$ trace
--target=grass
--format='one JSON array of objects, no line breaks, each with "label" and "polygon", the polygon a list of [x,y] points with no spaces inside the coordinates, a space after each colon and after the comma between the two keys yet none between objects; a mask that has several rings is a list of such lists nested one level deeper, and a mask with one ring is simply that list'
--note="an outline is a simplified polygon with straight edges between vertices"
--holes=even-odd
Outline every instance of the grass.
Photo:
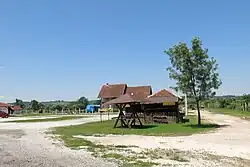
[{"label": "grass", "polygon": [[124,162],[122,165],[119,166],[124,167],[150,167],[156,165],[158,165],[158,163],[156,163],[148,161],[142,161],[137,159],[137,157],[133,156],[126,156],[116,153],[106,153],[108,154],[104,154],[100,157],[108,159],[115,159],[120,160]]},{"label": "grass", "polygon": [[81,138],[76,138],[72,136],[78,135],[89,136],[89,135],[96,136],[101,136],[109,134],[113,134],[122,135],[127,134],[163,136],[167,136],[190,135],[196,133],[202,133],[213,129],[219,127],[215,124],[211,124],[207,122],[203,121],[204,123],[203,125],[198,127],[196,123],[197,121],[196,117],[190,117],[190,122],[183,124],[164,124],[150,125],[146,125],[142,128],[134,128],[130,129],[126,128],[113,128],[115,121],[116,120],[112,120],[100,122],[96,122],[88,123],[80,125],[75,125],[63,127],[56,127],[51,130],[53,134],[60,137],[64,141],[65,146],[69,147],[73,149],[86,149],[90,152],[92,152],[92,155],[96,157],[100,157],[108,159],[114,159],[122,162],[120,166],[123,167],[150,167],[158,164],[158,163],[147,161],[148,156],[153,160],[161,158],[163,155],[168,156],[169,159],[181,162],[187,162],[186,158],[183,158],[181,154],[174,152],[166,151],[159,155],[159,151],[152,152],[152,151],[143,152],[142,154],[135,153],[134,155],[118,154],[117,151],[126,150],[130,147],[137,147],[132,145],[130,146],[125,146],[121,145],[115,146],[105,145],[99,145],[92,142],[88,140]]},{"label": "grass", "polygon": [[77,135],[92,136],[101,134],[107,135],[105,134],[126,135],[133,135],[131,134],[137,135],[158,136],[175,136],[190,135],[196,133],[202,133],[213,129],[218,127],[219,126],[215,124],[205,123],[198,127],[196,123],[197,121],[195,117],[191,117],[190,122],[183,124],[165,124],[149,125],[145,125],[141,128],[134,128],[130,129],[126,128],[113,128],[115,122],[114,121],[116,120],[111,120],[107,121],[99,122],[88,123],[80,125],[69,126],[65,127],[56,127],[54,131],[58,134],[64,134],[68,136]]},{"label": "grass", "polygon": [[216,113],[228,115],[239,117],[242,117],[240,118],[245,117],[246,119],[250,119],[250,112],[248,111],[235,110],[224,108],[209,108],[208,110],[211,112]]},{"label": "grass", "polygon": [[41,116],[55,116],[59,114],[49,113],[28,113],[26,114],[20,114],[10,115],[13,117],[26,117]]},{"label": "grass", "polygon": [[139,160],[137,161],[128,163],[124,163],[124,164],[120,166],[122,167],[151,167],[155,165],[160,165],[157,163],[151,162],[147,161],[147,162]]},{"label": "grass", "polygon": [[86,116],[64,116],[60,117],[52,118],[47,118],[41,119],[43,118],[37,119],[32,119],[22,120],[6,121],[7,122],[23,123],[36,122],[43,122],[58,121],[70,120],[75,119],[86,118]]},{"label": "grass", "polygon": [[65,146],[66,146],[73,149],[79,149],[79,146],[84,147],[90,152],[92,152],[92,155],[96,157],[100,157],[113,160],[113,159],[118,160],[121,162],[122,162],[120,166],[121,167],[150,167],[154,165],[157,165],[157,163],[149,162],[150,161],[145,161],[137,160],[139,159],[135,156],[124,156],[124,155],[112,152],[109,151],[112,151],[117,150],[121,148],[127,148],[127,146],[122,146],[121,144],[118,148],[115,146],[107,146],[95,144],[94,143],[90,141],[85,139],[75,138],[71,136],[68,136],[64,134],[60,135],[60,137],[64,142]]}]

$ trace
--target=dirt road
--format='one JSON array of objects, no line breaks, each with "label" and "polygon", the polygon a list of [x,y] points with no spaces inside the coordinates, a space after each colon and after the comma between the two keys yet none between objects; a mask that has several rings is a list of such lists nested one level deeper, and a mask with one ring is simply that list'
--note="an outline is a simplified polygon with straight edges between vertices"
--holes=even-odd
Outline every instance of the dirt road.
[{"label": "dirt road", "polygon": [[[138,136],[134,135],[122,136],[116,136],[112,135],[104,137],[86,137],[93,141],[107,145],[111,144],[118,145],[130,145],[132,144],[138,146],[142,149],[176,149],[189,152],[190,154],[203,152],[210,153],[213,155],[219,155],[220,159],[217,158],[216,163],[211,164],[212,161],[205,161],[194,158],[187,163],[180,165],[176,162],[175,166],[219,166],[223,166],[223,164],[226,166],[250,166],[250,122],[234,117],[211,113],[204,111],[202,113],[202,117],[212,121],[223,126],[213,132],[205,134],[198,134],[189,136],[175,137],[168,137]],[[82,151],[71,150],[63,146],[59,143],[53,143],[53,140],[46,139],[46,136],[43,132],[48,128],[58,126],[74,125],[99,120],[99,116],[92,116],[94,117],[81,119],[53,122],[29,123],[1,123],[2,119],[0,122],[0,167],[21,167],[19,166],[32,167],[67,167],[71,166],[78,167],[103,167],[116,166],[116,165],[97,158],[93,158],[89,153]],[[222,158],[228,162],[235,159],[232,157],[237,157],[237,163],[231,162],[233,163],[222,163]],[[103,119],[107,119],[105,116]],[[226,156],[226,158],[221,156]]]},{"label": "dirt road", "polygon": [[[0,156],[1,158],[0,163],[0,167],[65,167],[104,167],[115,166],[115,165],[93,157],[89,153],[81,151],[71,150],[59,144],[54,143],[50,140],[46,139],[43,132],[48,128],[57,126],[74,125],[93,121],[97,121],[100,119],[99,116],[93,116],[95,117],[64,121],[52,122],[30,123],[0,123]],[[107,119],[104,115],[103,119]]]}]

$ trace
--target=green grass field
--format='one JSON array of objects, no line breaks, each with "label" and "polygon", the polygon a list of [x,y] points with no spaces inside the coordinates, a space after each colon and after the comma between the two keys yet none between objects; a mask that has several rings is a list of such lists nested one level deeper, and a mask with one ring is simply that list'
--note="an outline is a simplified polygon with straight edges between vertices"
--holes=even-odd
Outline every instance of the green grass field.
[{"label": "green grass field", "polygon": [[128,134],[141,135],[162,136],[169,136],[190,135],[196,133],[202,133],[215,128],[218,127],[216,124],[205,123],[198,127],[196,123],[197,122],[196,118],[192,117],[188,123],[182,124],[165,124],[149,125],[145,125],[141,128],[130,128],[132,129],[124,128],[113,128],[115,122],[112,120],[100,122],[87,123],[85,124],[72,126],[62,127],[58,127],[54,128],[54,133],[61,135],[71,136],[74,135],[86,135],[107,134],[112,134],[123,135]]},{"label": "green grass field", "polygon": [[208,110],[211,112],[221,114],[229,115],[238,117],[242,117],[240,118],[245,117],[246,119],[250,119],[250,113],[249,111],[245,111],[235,110],[224,108],[209,108]]},{"label": "green grass field", "polygon": [[[118,147],[119,146],[103,145],[97,144],[85,139],[72,137],[75,135],[83,135],[88,136],[86,135],[100,136],[108,134],[126,135],[143,135],[166,136],[176,136],[189,135],[197,133],[203,133],[214,129],[218,127],[218,125],[209,123],[204,120],[202,125],[198,127],[196,123],[197,121],[196,117],[191,117],[190,122],[183,124],[164,124],[150,125],[146,125],[142,128],[135,128],[130,129],[126,128],[113,128],[115,121],[116,120],[112,120],[100,122],[96,122],[88,123],[80,125],[75,125],[63,127],[58,127],[52,128],[52,133],[57,136],[64,141],[65,146],[74,149],[79,149],[81,145],[86,147],[85,148],[95,156],[109,159],[113,159],[122,160],[122,167],[150,167],[158,164],[150,161],[152,160],[142,161],[143,158],[132,155],[128,156],[124,156],[123,154],[115,154],[111,151],[125,149],[130,146],[123,146],[122,144]],[[131,142],[131,147],[137,147],[133,146]]]},{"label": "green grass field", "polygon": [[60,116],[62,117],[50,118],[46,118],[42,119],[44,118],[36,119],[32,119],[22,120],[6,121],[7,122],[11,122],[22,123],[37,122],[43,122],[58,121],[70,120],[75,119],[85,118],[88,116]]}]

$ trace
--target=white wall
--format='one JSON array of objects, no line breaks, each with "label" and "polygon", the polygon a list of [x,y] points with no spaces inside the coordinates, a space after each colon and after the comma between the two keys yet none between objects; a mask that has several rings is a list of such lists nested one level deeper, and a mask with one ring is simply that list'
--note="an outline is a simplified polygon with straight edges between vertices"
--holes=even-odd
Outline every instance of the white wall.
[{"label": "white wall", "polygon": [[0,111],[7,113],[8,113],[8,108],[6,107],[0,107]]}]

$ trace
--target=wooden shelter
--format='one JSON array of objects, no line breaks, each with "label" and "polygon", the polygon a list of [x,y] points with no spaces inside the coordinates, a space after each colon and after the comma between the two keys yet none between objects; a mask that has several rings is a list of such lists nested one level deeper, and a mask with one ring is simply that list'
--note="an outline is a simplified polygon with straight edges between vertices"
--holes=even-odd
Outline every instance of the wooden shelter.
[{"label": "wooden shelter", "polygon": [[106,108],[109,106],[115,107],[115,108],[119,109],[119,115],[117,119],[114,127],[116,127],[119,121],[121,122],[121,127],[131,127],[136,124],[136,120],[142,126],[141,120],[144,120],[144,123],[162,123],[179,122],[182,116],[179,111],[179,102],[181,97],[171,91],[165,89],[155,92],[153,95],[151,86],[142,86],[128,87],[127,84],[107,84],[103,85],[99,93],[98,97],[101,98],[101,108]]},{"label": "wooden shelter", "polygon": [[119,110],[119,114],[118,118],[117,118],[115,123],[114,128],[116,128],[119,121],[121,122],[121,127],[126,127],[131,128],[131,127],[136,125],[136,121],[138,120],[140,126],[144,126],[143,125],[140,119],[136,110],[133,110],[130,115],[125,115],[124,110],[126,106],[130,106],[129,107],[140,104],[140,101],[135,98],[133,93],[129,94],[128,93],[123,95],[122,95],[117,98],[106,103],[104,104],[108,105],[111,104],[115,104]]},{"label": "wooden shelter", "polygon": [[180,115],[178,105],[178,98],[174,97],[158,97],[154,96],[146,99],[142,102],[141,103],[142,109],[144,112],[143,111],[144,122],[147,123],[165,123],[176,122],[178,123],[180,119]]},{"label": "wooden shelter", "polygon": [[147,98],[147,96],[151,95],[152,94],[152,90],[151,86],[137,86],[131,87],[126,85],[128,84],[110,84],[106,83],[108,84],[103,85],[97,97],[101,99],[101,109],[109,108],[109,106],[114,107],[116,107],[116,105],[107,103],[107,102],[115,99],[122,95],[127,94],[132,94],[133,92],[133,98],[137,100],[141,100]]}]

